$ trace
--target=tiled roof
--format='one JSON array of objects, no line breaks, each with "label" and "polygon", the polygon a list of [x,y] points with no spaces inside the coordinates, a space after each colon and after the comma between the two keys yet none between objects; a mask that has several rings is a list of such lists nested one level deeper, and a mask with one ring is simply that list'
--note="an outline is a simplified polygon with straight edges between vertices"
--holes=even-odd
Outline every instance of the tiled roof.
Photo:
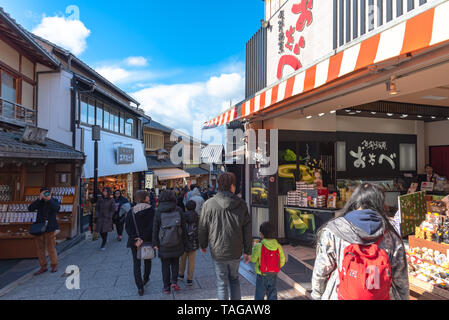
[{"label": "tiled roof", "polygon": [[144,126],[151,129],[161,131],[168,133],[170,133],[175,130],[173,129],[168,127],[154,120],[150,120],[152,121],[146,121],[144,122]]},{"label": "tiled roof", "polygon": [[84,160],[84,154],[67,145],[48,139],[45,140],[45,145],[29,144],[21,141],[21,133],[5,132],[0,132],[0,157],[9,158],[25,158],[48,159],[71,159]]},{"label": "tiled roof", "polygon": [[60,62],[49,53],[36,41],[31,37],[29,32],[14,19],[0,6],[0,18],[4,21],[20,35],[30,47],[37,51],[41,59],[46,60],[47,64],[57,68],[60,66]]},{"label": "tiled roof", "polygon": [[170,159],[158,160],[157,157],[152,156],[148,156],[147,159],[148,169],[153,169],[172,168],[179,168],[180,166],[181,165],[176,165],[172,163]]},{"label": "tiled roof", "polygon": [[204,163],[221,163],[223,160],[223,149],[224,149],[222,145],[207,145],[207,146],[201,149],[201,158]]},{"label": "tiled roof", "polygon": [[192,176],[201,175],[208,175],[209,173],[208,171],[199,167],[195,167],[197,168],[187,168],[183,170],[187,172]]}]

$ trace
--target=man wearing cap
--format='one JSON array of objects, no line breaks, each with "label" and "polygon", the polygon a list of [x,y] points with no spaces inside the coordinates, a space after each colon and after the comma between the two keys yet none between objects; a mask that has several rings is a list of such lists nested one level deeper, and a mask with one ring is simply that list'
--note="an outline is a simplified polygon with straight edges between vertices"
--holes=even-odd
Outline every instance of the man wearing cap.
[{"label": "man wearing cap", "polygon": [[35,242],[39,261],[41,269],[33,275],[39,275],[48,271],[47,266],[47,262],[46,251],[48,251],[51,263],[51,272],[56,274],[57,270],[58,262],[56,249],[55,232],[59,227],[57,221],[57,214],[61,208],[58,200],[52,197],[51,189],[47,188],[42,188],[38,199],[31,204],[27,209],[31,212],[37,211],[36,223],[43,223],[48,222],[46,230],[43,234],[35,237]]}]

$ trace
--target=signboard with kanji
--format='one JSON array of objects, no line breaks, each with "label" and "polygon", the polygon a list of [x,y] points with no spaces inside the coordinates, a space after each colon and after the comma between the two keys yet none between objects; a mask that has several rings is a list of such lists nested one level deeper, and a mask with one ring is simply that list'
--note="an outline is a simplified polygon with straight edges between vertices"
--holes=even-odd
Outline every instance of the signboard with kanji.
[{"label": "signboard with kanji", "polygon": [[267,35],[267,78],[268,86],[283,78],[285,78],[297,70],[309,67],[320,59],[333,54],[332,39],[332,25],[333,17],[332,6],[322,1],[312,0],[289,0],[273,15],[269,21],[270,25]]},{"label": "signboard with kanji", "polygon": [[[338,141],[342,141],[346,143],[346,171],[338,173],[340,178],[365,178],[396,178],[402,176],[404,172],[400,169],[400,144],[416,144],[417,138],[415,135],[384,134],[370,133],[360,133],[338,132],[337,137]],[[402,156],[411,156],[408,154]],[[416,153],[412,156],[416,157]]]}]

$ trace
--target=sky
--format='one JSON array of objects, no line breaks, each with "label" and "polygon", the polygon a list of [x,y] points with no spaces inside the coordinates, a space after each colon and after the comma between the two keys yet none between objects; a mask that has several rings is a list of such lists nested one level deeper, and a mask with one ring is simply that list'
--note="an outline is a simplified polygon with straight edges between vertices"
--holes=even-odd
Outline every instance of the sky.
[{"label": "sky", "polygon": [[260,27],[260,22],[264,15],[264,5],[262,0],[189,0],[159,1],[151,0],[117,1],[91,0],[65,1],[43,0],[5,0],[0,4],[14,19],[28,30],[69,50],[115,84],[138,100],[145,112],[155,120],[173,128],[193,133],[192,125],[194,121],[206,121],[216,116],[222,111],[244,99],[245,44]]}]

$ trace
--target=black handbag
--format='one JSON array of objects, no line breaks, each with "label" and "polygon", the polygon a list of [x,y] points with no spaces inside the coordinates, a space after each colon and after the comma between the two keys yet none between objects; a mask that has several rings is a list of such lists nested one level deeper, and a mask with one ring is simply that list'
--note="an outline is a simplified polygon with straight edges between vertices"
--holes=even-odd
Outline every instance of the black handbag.
[{"label": "black handbag", "polygon": [[42,235],[42,234],[46,232],[48,223],[48,221],[44,221],[46,222],[38,223],[33,223],[30,228],[30,234],[36,236]]}]

